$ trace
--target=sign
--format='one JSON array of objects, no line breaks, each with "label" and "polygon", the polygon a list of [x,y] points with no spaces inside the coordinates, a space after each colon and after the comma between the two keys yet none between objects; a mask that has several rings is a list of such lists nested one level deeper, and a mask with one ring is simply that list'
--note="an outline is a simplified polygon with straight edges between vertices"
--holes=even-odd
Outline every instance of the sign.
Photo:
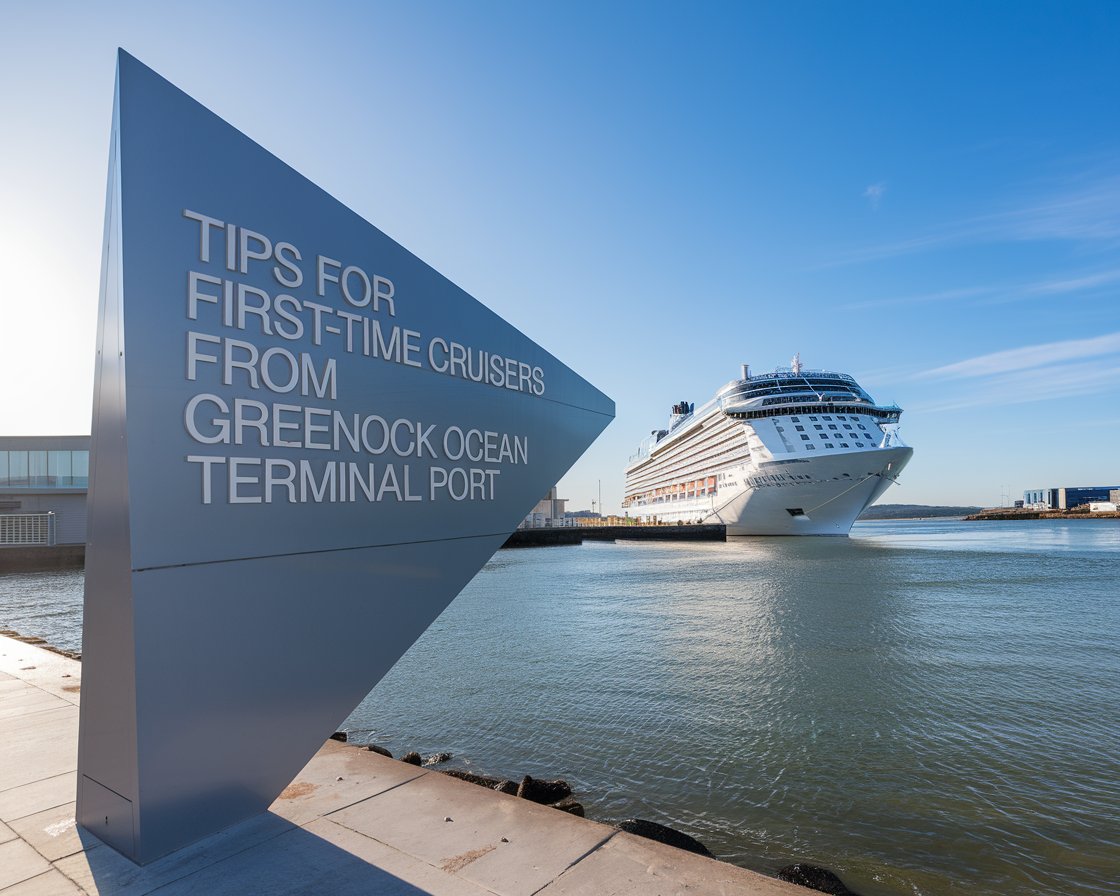
[{"label": "sign", "polygon": [[91,456],[77,813],[79,824],[141,864],[266,809],[348,714],[475,574],[521,520],[614,417],[609,399],[438,272],[124,51],[119,52],[107,198]]}]

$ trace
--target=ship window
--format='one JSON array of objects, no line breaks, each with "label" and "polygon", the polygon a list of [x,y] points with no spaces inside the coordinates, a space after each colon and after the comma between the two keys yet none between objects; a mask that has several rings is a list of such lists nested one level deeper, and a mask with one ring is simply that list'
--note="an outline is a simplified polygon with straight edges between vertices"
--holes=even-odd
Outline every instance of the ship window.
[{"label": "ship window", "polygon": [[840,443],[840,447],[845,448],[849,448],[849,444],[847,443]]},{"label": "ship window", "polygon": [[795,416],[791,418],[793,422],[800,422],[799,417]]},{"label": "ship window", "polygon": [[816,446],[813,444],[809,444],[806,446],[807,450],[815,450]]},{"label": "ship window", "polygon": [[799,432],[804,432],[804,427],[800,425],[798,425],[794,428]]},{"label": "ship window", "polygon": [[832,448],[835,446],[831,443],[826,443],[825,446],[827,448]]},{"label": "ship window", "polygon": [[804,515],[804,510],[801,508],[787,508],[787,512],[792,516],[795,517]]},{"label": "ship window", "polygon": [[824,433],[823,432],[819,433],[818,432],[819,439],[825,439],[829,437]]},{"label": "ship window", "polygon": [[863,446],[864,448],[864,444],[860,442],[856,442],[856,447],[862,448]]},{"label": "ship window", "polygon": [[831,416],[825,415],[823,419],[827,421],[831,420],[832,418]]},{"label": "ship window", "polygon": [[780,425],[776,425],[776,429],[780,432],[784,432],[784,427]]},{"label": "ship window", "polygon": [[818,417],[814,416],[810,416],[809,419],[811,421],[817,421],[818,419]]},{"label": "ship window", "polygon": [[809,440],[809,435],[805,434],[802,434],[801,436],[802,440]]},{"label": "ship window", "polygon": [[835,424],[829,424],[828,428],[831,430],[838,430],[838,426]]},{"label": "ship window", "polygon": [[814,427],[817,430],[823,430],[824,428],[823,424],[815,424]]}]

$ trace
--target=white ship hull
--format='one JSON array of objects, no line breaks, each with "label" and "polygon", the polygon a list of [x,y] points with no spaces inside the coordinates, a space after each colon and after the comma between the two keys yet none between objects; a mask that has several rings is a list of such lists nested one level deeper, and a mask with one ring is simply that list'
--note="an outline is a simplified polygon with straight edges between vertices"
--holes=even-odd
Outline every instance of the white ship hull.
[{"label": "white ship hull", "polygon": [[[910,447],[902,447],[861,452],[844,456],[815,458],[807,468],[812,480],[803,484],[798,483],[765,487],[747,487],[703,518],[705,523],[724,523],[729,536],[765,535],[847,535],[858,516],[888,488],[913,454]],[[798,515],[791,514],[790,509],[803,511]]]},{"label": "white ship hull", "polygon": [[798,371],[745,378],[730,384],[697,415],[686,402],[675,406],[669,429],[655,432],[627,469],[626,512],[640,522],[724,524],[729,536],[774,535],[846,536],[859,515],[894,483],[914,452],[897,437],[898,408],[878,406],[850,377],[824,372],[802,373]]}]

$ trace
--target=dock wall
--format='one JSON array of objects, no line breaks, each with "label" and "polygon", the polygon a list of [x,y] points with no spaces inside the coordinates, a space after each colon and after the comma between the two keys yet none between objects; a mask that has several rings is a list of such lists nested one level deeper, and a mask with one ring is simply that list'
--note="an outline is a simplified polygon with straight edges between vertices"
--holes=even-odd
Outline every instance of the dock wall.
[{"label": "dock wall", "polygon": [[684,526],[598,526],[520,529],[511,534],[502,547],[507,548],[582,544],[584,540],[603,541],[630,540],[726,541],[726,527],[722,525],[688,525]]}]

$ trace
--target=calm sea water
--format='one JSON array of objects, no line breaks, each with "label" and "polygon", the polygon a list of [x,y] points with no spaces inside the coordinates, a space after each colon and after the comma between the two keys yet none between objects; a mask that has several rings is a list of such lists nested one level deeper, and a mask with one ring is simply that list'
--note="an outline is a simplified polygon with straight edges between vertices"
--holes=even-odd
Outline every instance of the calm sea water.
[{"label": "calm sea water", "polygon": [[[453,751],[453,765],[506,776],[564,776],[595,819],[610,821],[635,816],[661,821],[695,835],[720,857],[767,873],[796,860],[826,865],[863,894],[997,894],[1116,893],[1120,872],[1120,527],[1107,521],[981,523],[923,521],[858,523],[849,539],[744,538],[724,544],[622,543],[500,552],[348,719],[351,740],[374,740],[394,750]],[[81,573],[0,576],[0,625],[78,649]]]}]

